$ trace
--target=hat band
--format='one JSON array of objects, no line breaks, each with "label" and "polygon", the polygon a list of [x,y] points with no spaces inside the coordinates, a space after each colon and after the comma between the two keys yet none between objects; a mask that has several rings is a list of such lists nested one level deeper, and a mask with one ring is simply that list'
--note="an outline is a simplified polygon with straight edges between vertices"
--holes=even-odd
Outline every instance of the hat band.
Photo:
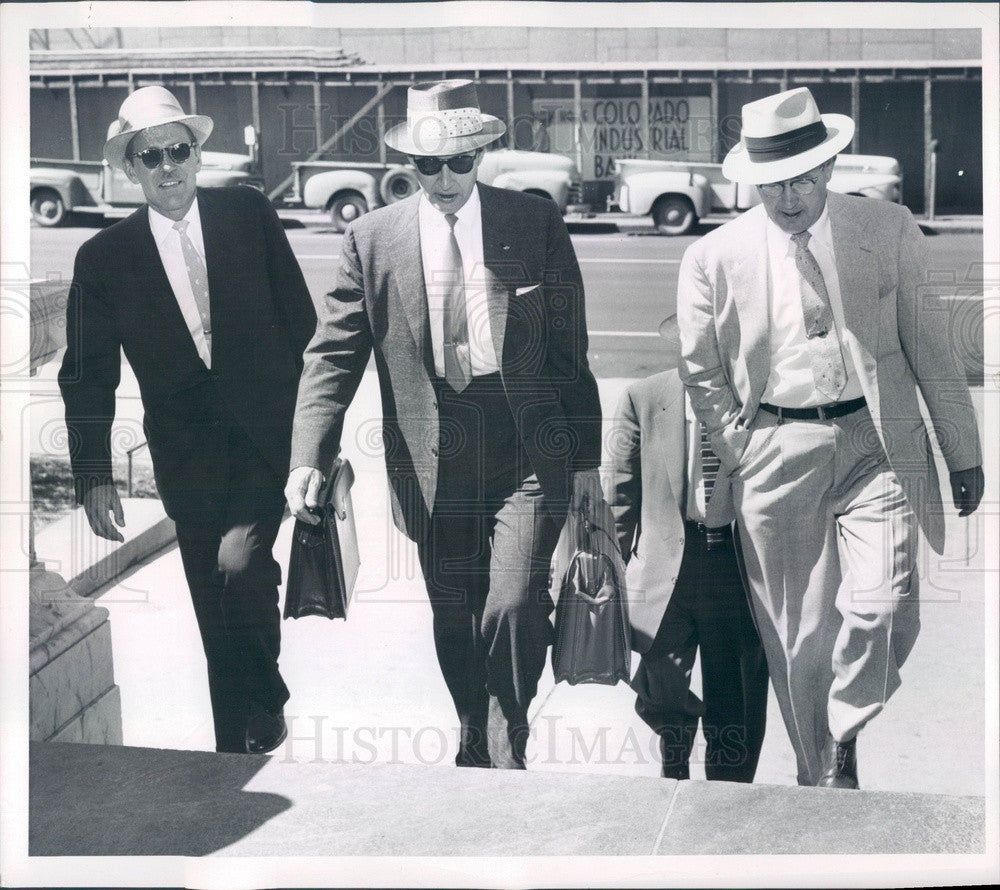
[{"label": "hat band", "polygon": [[803,127],[778,135],[766,137],[742,137],[750,162],[760,163],[784,159],[803,152],[822,144],[827,136],[827,129],[823,121],[819,120]]}]

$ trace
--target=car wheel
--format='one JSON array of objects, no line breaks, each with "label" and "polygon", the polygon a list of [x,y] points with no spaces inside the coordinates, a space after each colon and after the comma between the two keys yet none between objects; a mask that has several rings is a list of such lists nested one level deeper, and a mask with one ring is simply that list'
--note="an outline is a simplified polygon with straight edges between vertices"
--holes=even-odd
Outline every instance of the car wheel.
[{"label": "car wheel", "polygon": [[49,227],[57,226],[65,221],[67,214],[64,202],[58,192],[53,189],[44,188],[37,190],[31,194],[30,203],[31,214],[36,223],[42,226]]},{"label": "car wheel", "polygon": [[681,196],[674,195],[660,198],[656,203],[653,209],[653,217],[656,228],[661,234],[670,235],[683,235],[692,229],[696,221],[694,207],[688,198]]},{"label": "car wheel", "polygon": [[404,167],[390,169],[380,182],[380,195],[386,204],[394,203],[405,199],[416,193],[420,188],[419,180],[412,169]]},{"label": "car wheel", "polygon": [[368,212],[368,206],[363,196],[354,192],[342,194],[336,197],[330,206],[330,215],[333,226],[337,232],[344,232],[349,224]]}]

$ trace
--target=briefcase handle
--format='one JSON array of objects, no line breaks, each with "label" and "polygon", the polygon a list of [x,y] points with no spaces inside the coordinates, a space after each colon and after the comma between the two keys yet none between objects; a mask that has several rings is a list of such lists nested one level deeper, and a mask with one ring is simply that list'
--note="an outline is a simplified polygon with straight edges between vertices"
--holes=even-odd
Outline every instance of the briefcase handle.
[{"label": "briefcase handle", "polygon": [[344,521],[347,517],[348,506],[347,499],[355,478],[353,469],[349,459],[339,459],[335,466],[332,493],[329,500],[339,520]]}]

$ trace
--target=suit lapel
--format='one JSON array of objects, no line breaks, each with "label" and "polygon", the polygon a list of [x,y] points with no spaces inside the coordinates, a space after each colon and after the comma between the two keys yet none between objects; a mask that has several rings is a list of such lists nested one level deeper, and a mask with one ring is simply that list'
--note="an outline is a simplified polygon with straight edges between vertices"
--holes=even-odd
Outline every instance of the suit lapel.
[{"label": "suit lapel", "polygon": [[758,405],[770,372],[770,350],[768,298],[769,291],[768,254],[765,224],[766,218],[762,207],[748,212],[758,214],[756,219],[744,217],[748,223],[743,244],[743,250],[730,269],[728,286],[738,310],[740,339],[739,347],[744,359],[751,396],[744,408],[752,412]]},{"label": "suit lapel", "polygon": [[508,233],[518,231],[516,222],[510,218],[509,204],[491,190],[479,187],[481,205],[485,286],[492,337],[495,351],[502,371],[503,365],[503,351],[508,315],[508,290],[504,282],[510,275],[511,252]]},{"label": "suit lapel", "polygon": [[669,386],[665,391],[655,418],[656,428],[654,438],[660,448],[660,456],[666,469],[666,476],[675,503],[684,511],[685,478],[686,472],[685,448],[686,432],[684,411],[683,386]]},{"label": "suit lapel", "polygon": [[395,222],[388,253],[392,277],[414,342],[429,376],[435,376],[429,328],[429,315],[421,249],[418,213],[420,193],[412,198],[397,205],[399,218]]},{"label": "suit lapel", "polygon": [[860,219],[853,213],[846,213],[839,195],[829,194],[828,203],[835,258],[845,324],[852,350],[857,342],[868,355],[874,355],[877,343],[877,330],[871,320],[871,312],[878,304],[878,277],[874,249],[866,219]]}]

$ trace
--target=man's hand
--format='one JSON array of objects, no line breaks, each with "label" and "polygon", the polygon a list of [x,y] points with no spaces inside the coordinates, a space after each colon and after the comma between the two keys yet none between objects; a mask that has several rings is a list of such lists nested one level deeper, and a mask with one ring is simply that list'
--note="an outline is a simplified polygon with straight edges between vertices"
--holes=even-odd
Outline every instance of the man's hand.
[{"label": "man's hand", "polygon": [[311,524],[316,524],[320,522],[320,516],[310,511],[316,509],[319,505],[319,493],[325,481],[325,477],[318,469],[301,465],[290,472],[284,492],[290,511],[295,518]]},{"label": "man's hand", "polygon": [[570,510],[575,514],[582,508],[588,517],[594,517],[597,506],[603,502],[603,494],[599,469],[578,471],[573,474],[573,490],[571,496]]},{"label": "man's hand", "polygon": [[954,503],[959,512],[960,517],[968,516],[976,510],[983,496],[985,484],[984,474],[981,466],[976,466],[971,468],[950,473],[950,480]]},{"label": "man's hand", "polygon": [[119,542],[124,542],[123,535],[114,527],[108,514],[113,513],[115,525],[124,528],[125,523],[122,505],[114,484],[105,484],[95,486],[89,489],[84,496],[83,507],[92,531],[97,535],[103,538]]}]

